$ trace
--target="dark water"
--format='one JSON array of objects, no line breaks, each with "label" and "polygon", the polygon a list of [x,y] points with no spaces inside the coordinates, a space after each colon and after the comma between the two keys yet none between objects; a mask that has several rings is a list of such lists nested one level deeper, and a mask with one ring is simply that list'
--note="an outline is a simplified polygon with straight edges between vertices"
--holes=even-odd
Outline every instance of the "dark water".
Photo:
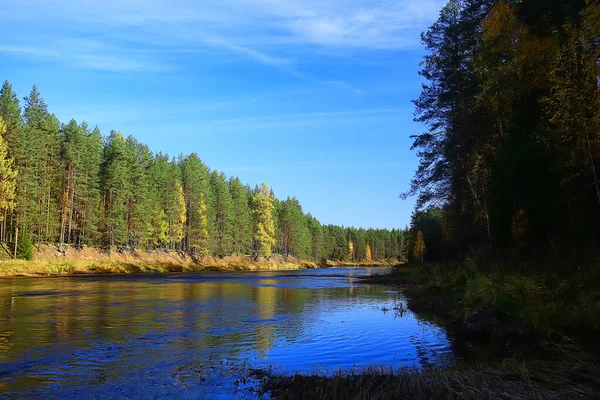
[{"label": "dark water", "polygon": [[258,273],[220,273],[185,275],[46,278],[20,278],[0,280],[0,397],[5,398],[167,398],[244,398],[250,396],[247,391],[236,389],[235,381],[241,376],[240,366],[275,365],[287,372],[322,370],[365,365],[410,366],[452,362],[453,358],[449,340],[442,328],[421,320],[410,311],[402,312],[392,308],[406,302],[399,290],[383,286],[362,284],[355,277],[362,274],[379,273],[377,269],[338,268],[323,270]]}]

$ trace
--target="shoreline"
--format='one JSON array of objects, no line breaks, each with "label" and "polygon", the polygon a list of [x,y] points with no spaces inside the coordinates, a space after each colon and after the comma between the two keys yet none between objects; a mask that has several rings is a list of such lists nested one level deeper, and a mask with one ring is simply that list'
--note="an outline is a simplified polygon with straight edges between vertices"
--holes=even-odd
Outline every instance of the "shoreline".
[{"label": "shoreline", "polygon": [[[596,359],[597,352],[589,352],[579,347],[579,341],[574,341],[558,330],[536,326],[537,321],[521,318],[516,314],[510,314],[472,295],[468,281],[462,285],[462,277],[454,276],[452,271],[439,272],[427,266],[404,265],[388,274],[358,278],[364,283],[402,287],[411,311],[432,318],[447,329],[448,334],[455,337],[458,347],[470,343],[472,355],[465,352],[456,365],[427,367],[422,370],[403,367],[397,369],[381,366],[336,371],[334,375],[324,375],[317,372],[290,375],[280,373],[269,368],[256,369],[249,374],[259,381],[255,390],[261,394],[269,393],[271,398],[300,399],[310,397],[329,399],[360,399],[383,398],[397,399],[468,398],[478,399],[497,398],[507,399],[570,398],[595,398],[600,390],[600,362]],[[489,290],[501,291],[500,284],[494,280]],[[523,307],[532,306],[524,300]]]},{"label": "shoreline", "polygon": [[79,250],[68,247],[59,252],[57,245],[38,245],[35,259],[30,261],[9,259],[0,259],[0,278],[28,277],[70,276],[116,275],[136,275],[182,273],[215,272],[272,271],[286,271],[322,268],[332,268],[342,266],[371,267],[392,267],[396,262],[386,261],[357,262],[347,261],[312,261],[274,255],[268,258],[255,259],[246,255],[231,255],[220,257],[211,257],[193,258],[187,255],[172,251],[157,251],[137,250],[133,252],[120,252],[114,251],[107,253],[97,248],[86,248]]},{"label": "shoreline", "polygon": [[[559,284],[554,286],[549,282],[542,283],[537,275],[525,275],[515,271],[498,274],[482,271],[471,273],[451,265],[422,265],[406,264],[392,269],[391,273],[358,278],[364,283],[379,284],[402,287],[410,309],[431,316],[453,331],[479,343],[494,342],[506,348],[500,355],[509,355],[513,352],[524,354],[526,349],[515,347],[514,343],[525,342],[528,346],[546,341],[553,335],[572,339],[579,344],[593,345],[600,328],[593,302],[583,303],[581,297],[594,298],[599,292],[595,280],[582,273],[558,280]],[[560,299],[560,308],[547,306],[554,299]],[[594,354],[600,354],[600,346],[593,346],[589,350]]]}]

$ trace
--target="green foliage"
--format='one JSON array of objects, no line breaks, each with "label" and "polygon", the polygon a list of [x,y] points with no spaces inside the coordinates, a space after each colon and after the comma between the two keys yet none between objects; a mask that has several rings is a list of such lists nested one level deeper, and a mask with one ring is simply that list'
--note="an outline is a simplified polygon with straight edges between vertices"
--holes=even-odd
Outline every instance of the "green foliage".
[{"label": "green foliage", "polygon": [[[597,222],[600,218],[600,179],[598,164],[600,156],[600,94],[598,88],[600,43],[597,39],[600,13],[597,2],[546,2],[542,8],[534,2],[471,0],[452,0],[444,7],[438,19],[422,37],[427,52],[420,73],[426,81],[416,102],[417,121],[428,127],[425,132],[414,136],[413,148],[419,151],[420,163],[408,193],[418,195],[418,207],[428,214],[433,208],[442,213],[433,235],[421,227],[427,242],[428,256],[434,261],[450,258],[461,258],[468,254],[491,255],[500,258],[532,256],[532,249],[540,249],[542,253],[581,258],[588,251],[596,253],[598,238]],[[415,215],[412,225],[423,225],[422,215]]]},{"label": "green foliage", "polygon": [[71,120],[69,124],[62,126],[61,160],[64,170],[62,189],[61,219],[60,240],[81,245],[97,240],[99,236],[100,186],[99,176],[102,157],[102,138],[98,129],[90,132],[86,124],[77,125],[76,120]]},{"label": "green foliage", "polygon": [[230,178],[209,169],[195,153],[173,159],[163,153],[154,153],[133,137],[114,131],[104,138],[98,128],[90,130],[87,123],[74,120],[62,125],[49,110],[36,85],[24,100],[23,110],[9,82],[4,82],[0,91],[0,113],[2,134],[0,140],[0,241],[11,242],[25,230],[33,243],[52,242],[64,244],[116,247],[121,251],[139,248],[178,250],[195,256],[239,254],[253,254],[267,256],[274,252],[306,259],[329,259],[355,261],[365,259],[368,242],[374,261],[386,258],[401,259],[403,249],[403,232],[395,230],[356,229],[330,225],[324,226],[309,214],[305,214],[299,201],[295,198],[282,201],[274,198],[273,191],[265,185],[253,191],[237,178]]},{"label": "green foliage", "polygon": [[233,246],[233,223],[235,216],[232,198],[225,174],[213,171],[210,180],[214,201],[215,221],[214,237],[213,242],[215,246],[215,250],[217,254],[231,254]]},{"label": "green foliage", "polygon": [[128,232],[127,228],[126,217],[128,213],[127,202],[130,197],[131,189],[131,183],[129,179],[127,160],[127,144],[122,134],[113,131],[107,139],[104,149],[103,162],[101,175],[103,192],[102,197],[102,229],[104,237],[104,243],[111,246],[115,245],[122,246],[127,243],[127,236]]},{"label": "green foliage", "polygon": [[312,237],[307,220],[298,199],[288,197],[286,200],[280,203],[277,211],[278,217],[279,247],[282,254],[287,255],[292,255],[305,259],[310,257],[312,248]]},{"label": "green foliage", "polygon": [[[590,271],[578,274],[566,280],[559,275],[539,274],[525,274],[514,272],[507,274],[499,272],[500,268],[486,268],[487,272],[483,273],[476,268],[462,264],[453,265],[446,264],[425,266],[420,269],[421,274],[425,273],[421,279],[428,285],[442,290],[447,293],[456,293],[463,297],[453,313],[467,318],[474,313],[484,312],[502,319],[521,321],[527,326],[539,333],[546,333],[557,331],[572,335],[579,335],[589,332],[598,332],[600,328],[597,317],[600,294],[598,290],[598,274]],[[415,272],[408,270],[409,274],[419,276]],[[398,273],[406,273],[401,269]]]},{"label": "green foliage", "polygon": [[[184,242],[185,244],[185,250],[189,252],[198,247],[198,241],[201,240],[203,246],[209,250],[213,248],[213,244],[209,241],[214,231],[214,223],[212,217],[215,214],[212,212],[213,196],[210,184],[210,171],[195,152],[188,156],[179,160],[179,164],[181,169],[186,210],[186,226]],[[203,214],[201,208],[201,198],[207,213]],[[204,236],[206,230],[207,237]]]},{"label": "green foliage", "polygon": [[0,222],[5,220],[7,213],[12,211],[15,206],[15,194],[17,171],[14,170],[13,165],[13,160],[8,157],[8,149],[3,137],[6,132],[6,124],[0,116]]},{"label": "green foliage", "polygon": [[238,178],[230,178],[229,183],[229,190],[231,197],[233,211],[231,235],[232,235],[232,252],[239,254],[249,254],[252,242],[252,217],[249,202],[249,196],[247,190]]},{"label": "green foliage", "polygon": [[259,256],[269,257],[272,253],[272,249],[276,242],[273,215],[274,208],[273,203],[273,196],[268,185],[264,183],[256,189],[252,199],[252,204],[253,224],[254,228],[252,237],[253,237],[255,253]]},{"label": "green foliage", "polygon": [[33,246],[28,232],[24,231],[21,237],[19,238],[17,248],[17,257],[21,259],[28,260],[33,260],[34,258]]}]

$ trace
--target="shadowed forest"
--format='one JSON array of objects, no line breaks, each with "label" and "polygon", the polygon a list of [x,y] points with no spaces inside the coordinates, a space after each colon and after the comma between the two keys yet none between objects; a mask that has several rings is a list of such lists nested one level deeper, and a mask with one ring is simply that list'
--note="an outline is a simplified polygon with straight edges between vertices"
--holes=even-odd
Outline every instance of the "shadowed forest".
[{"label": "shadowed forest", "polygon": [[562,267],[573,270],[579,268],[587,261],[597,260],[598,236],[600,217],[600,174],[598,163],[600,148],[599,60],[600,52],[600,6],[594,1],[527,1],[523,2],[470,0],[449,2],[434,25],[421,36],[427,51],[420,73],[424,80],[421,96],[415,101],[417,120],[427,126],[427,131],[414,136],[414,149],[418,151],[420,164],[407,195],[418,195],[419,210],[413,217],[411,242],[415,243],[417,231],[422,231],[427,247],[425,261],[441,261],[464,258],[471,255],[486,256],[499,260],[549,260],[558,268],[561,259],[569,264]]},{"label": "shadowed forest", "polygon": [[[522,321],[530,330],[544,334],[557,330],[578,337],[588,337],[600,328],[600,172],[598,168],[600,153],[600,4],[594,1],[514,1],[462,0],[448,2],[437,21],[421,37],[427,53],[422,62],[420,74],[424,81],[420,97],[415,100],[416,120],[426,125],[426,132],[413,136],[420,163],[406,195],[418,195],[418,202],[407,237],[407,256],[411,261],[428,264],[425,281],[433,288],[455,296],[451,306],[465,323],[475,313],[484,313],[500,327],[507,321]],[[487,332],[493,337],[498,327]]]},{"label": "shadowed forest", "polygon": [[358,371],[340,371],[335,375],[286,375],[260,371],[263,390],[281,398],[373,399],[487,398],[597,398],[600,387],[597,338],[600,327],[600,47],[600,3],[590,0],[563,1],[449,0],[437,20],[421,37],[426,50],[419,72],[423,80],[421,95],[414,101],[416,120],[427,128],[414,136],[413,147],[421,161],[404,197],[417,196],[417,205],[404,243],[409,264],[397,268],[388,276],[368,278],[367,282],[402,285],[411,310],[436,317],[471,342],[465,365],[421,371],[374,368]]}]

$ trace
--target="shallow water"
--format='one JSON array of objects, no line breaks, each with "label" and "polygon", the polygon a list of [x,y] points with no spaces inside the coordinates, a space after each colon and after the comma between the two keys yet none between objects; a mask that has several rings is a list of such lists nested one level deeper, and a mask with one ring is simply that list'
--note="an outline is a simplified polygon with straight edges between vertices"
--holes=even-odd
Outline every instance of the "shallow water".
[{"label": "shallow water", "polygon": [[186,275],[41,278],[0,279],[0,393],[3,398],[153,398],[243,398],[251,395],[234,385],[241,375],[240,366],[260,366],[273,365],[286,372],[325,370],[372,365],[421,367],[430,364],[451,363],[453,359],[450,340],[444,329],[420,319],[410,311],[393,310],[402,304],[406,308],[406,301],[399,289],[360,283],[355,277],[366,274],[381,273],[382,269],[334,268],[321,270],[249,273],[213,273]]}]

